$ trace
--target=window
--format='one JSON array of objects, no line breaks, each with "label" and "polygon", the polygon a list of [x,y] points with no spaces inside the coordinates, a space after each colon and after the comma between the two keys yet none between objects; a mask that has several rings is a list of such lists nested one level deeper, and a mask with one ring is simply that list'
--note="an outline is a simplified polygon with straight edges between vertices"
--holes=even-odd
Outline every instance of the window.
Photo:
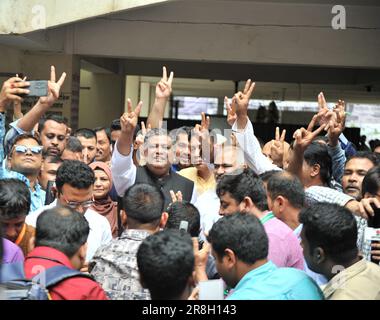
[{"label": "window", "polygon": [[[201,112],[212,115],[216,115],[218,110],[218,98],[204,97],[194,97],[176,96],[173,98],[174,104],[173,110],[177,105],[178,107],[178,119],[201,120]],[[175,114],[175,109],[172,113]]]}]

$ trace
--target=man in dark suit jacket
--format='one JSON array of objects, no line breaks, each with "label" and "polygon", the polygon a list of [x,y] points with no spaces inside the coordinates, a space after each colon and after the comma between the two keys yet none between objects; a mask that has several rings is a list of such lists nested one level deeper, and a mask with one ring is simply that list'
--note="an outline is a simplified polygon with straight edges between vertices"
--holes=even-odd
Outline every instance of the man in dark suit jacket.
[{"label": "man in dark suit jacket", "polygon": [[173,155],[171,151],[172,141],[164,129],[155,128],[150,130],[146,135],[144,141],[144,154],[146,161],[146,165],[137,167],[134,164],[132,159],[133,149],[133,136],[137,123],[142,104],[141,101],[133,112],[130,100],[128,100],[128,112],[123,114],[120,120],[121,126],[121,134],[116,144],[112,157],[111,164],[111,168],[115,186],[118,194],[122,196],[129,187],[137,183],[143,183],[154,184],[162,190],[165,197],[165,209],[171,201],[170,190],[176,191],[181,191],[183,200],[195,203],[196,199],[196,192],[193,182],[183,177],[172,171],[171,167]]}]

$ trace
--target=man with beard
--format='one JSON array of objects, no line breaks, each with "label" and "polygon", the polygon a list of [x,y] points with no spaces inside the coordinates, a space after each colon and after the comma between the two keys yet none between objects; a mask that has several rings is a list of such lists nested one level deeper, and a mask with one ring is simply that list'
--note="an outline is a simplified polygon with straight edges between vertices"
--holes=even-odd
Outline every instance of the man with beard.
[{"label": "man with beard", "polygon": [[[4,146],[5,156],[9,153],[12,146],[17,136],[26,133],[33,133],[33,129],[43,116],[56,101],[59,97],[61,88],[64,82],[67,73],[62,74],[58,81],[56,81],[56,76],[55,67],[51,65],[50,80],[48,83],[48,95],[40,97],[36,104],[20,119],[10,124],[10,129],[7,133],[4,139]],[[50,116],[40,121],[39,130],[40,138],[45,151],[50,155],[60,155],[63,151],[66,140],[66,136],[70,133],[66,123],[62,116]],[[12,84],[15,86],[23,87],[30,84],[18,78],[17,82]],[[27,93],[24,89],[15,93],[18,94]],[[14,94],[12,98],[8,98],[8,102],[16,99]],[[6,92],[6,87],[4,85],[1,93]],[[19,96],[20,102],[23,101]],[[0,100],[0,106],[2,101]]]},{"label": "man with beard", "polygon": [[149,131],[146,135],[144,141],[144,155],[147,162],[145,166],[135,166],[132,160],[133,148],[133,137],[142,104],[141,101],[133,112],[130,98],[128,101],[128,112],[123,114],[120,120],[122,131],[120,136],[116,143],[114,153],[113,151],[111,167],[115,187],[120,197],[124,194],[127,188],[137,183],[145,183],[155,185],[162,190],[165,197],[165,209],[171,202],[170,190],[181,191],[184,200],[194,203],[196,198],[196,194],[193,182],[179,175],[171,170],[172,157],[171,152],[171,139],[167,134],[166,130],[155,128]]},{"label": "man with beard", "polygon": [[39,121],[38,128],[38,134],[42,144],[44,152],[49,156],[61,156],[65,148],[67,141],[69,133],[69,128],[67,123],[67,119],[60,115],[53,114],[46,117],[47,118],[43,118]]},{"label": "man with beard", "polygon": [[82,151],[84,163],[88,165],[94,161],[96,156],[97,150],[97,136],[94,130],[86,128],[79,128],[74,134],[74,136],[78,138],[81,143],[83,147]]}]

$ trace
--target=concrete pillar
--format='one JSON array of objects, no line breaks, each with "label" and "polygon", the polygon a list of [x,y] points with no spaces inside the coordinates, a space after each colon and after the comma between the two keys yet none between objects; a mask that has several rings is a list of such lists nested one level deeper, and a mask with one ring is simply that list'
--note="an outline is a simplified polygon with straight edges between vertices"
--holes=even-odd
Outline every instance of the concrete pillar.
[{"label": "concrete pillar", "polygon": [[125,84],[125,95],[124,108],[124,112],[127,112],[127,98],[131,99],[133,108],[135,107],[140,100],[139,101],[140,93],[139,95],[140,83],[140,77],[138,76],[128,76],[127,74]]},{"label": "concrete pillar", "polygon": [[143,103],[143,106],[141,111],[140,114],[141,117],[147,117],[149,113],[151,104],[152,103],[151,98],[151,93],[150,95],[151,88],[150,83],[146,82],[141,82],[140,85],[140,99]]}]

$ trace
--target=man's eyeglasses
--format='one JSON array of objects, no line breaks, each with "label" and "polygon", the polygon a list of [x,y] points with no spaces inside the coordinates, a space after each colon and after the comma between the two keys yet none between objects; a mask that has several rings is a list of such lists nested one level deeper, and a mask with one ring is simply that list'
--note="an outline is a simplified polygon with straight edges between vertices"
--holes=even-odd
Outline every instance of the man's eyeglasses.
[{"label": "man's eyeglasses", "polygon": [[82,209],[87,209],[93,205],[94,201],[92,200],[87,200],[82,202],[68,201],[62,194],[61,199],[63,199],[65,201],[67,206],[74,210],[80,207],[84,208]]},{"label": "man's eyeglasses", "polygon": [[41,154],[42,152],[43,147],[42,146],[38,146],[28,147],[21,145],[16,145],[15,148],[15,152],[24,154],[30,151],[34,154],[37,155]]}]

